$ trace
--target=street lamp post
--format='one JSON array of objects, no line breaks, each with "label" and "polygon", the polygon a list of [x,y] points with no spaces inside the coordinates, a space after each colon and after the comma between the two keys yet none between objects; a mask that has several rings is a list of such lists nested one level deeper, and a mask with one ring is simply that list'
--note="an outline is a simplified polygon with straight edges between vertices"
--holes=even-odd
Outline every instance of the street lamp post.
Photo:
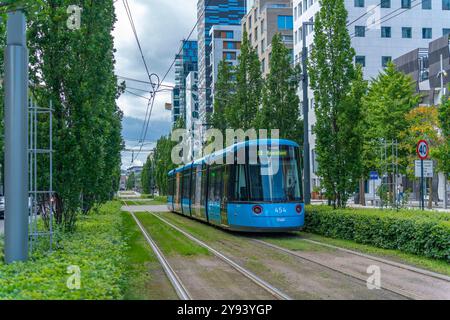
[{"label": "street lamp post", "polygon": [[4,117],[5,127],[5,260],[7,264],[17,261],[24,261],[28,259],[28,136],[27,114],[28,110],[28,52],[26,44],[26,21],[25,16],[21,9],[8,14],[7,29],[7,43],[5,53],[5,113]]},{"label": "street lamp post", "polygon": [[306,28],[309,26],[313,26],[313,22],[303,22],[302,27],[302,41],[303,46],[302,53],[302,68],[303,74],[302,78],[303,102],[302,104],[303,108],[304,134],[304,200],[305,204],[311,204],[311,192],[310,161],[309,129],[309,121],[308,117],[309,113],[308,82],[308,72],[307,70],[308,66],[307,62],[308,56],[308,51],[306,43]]}]

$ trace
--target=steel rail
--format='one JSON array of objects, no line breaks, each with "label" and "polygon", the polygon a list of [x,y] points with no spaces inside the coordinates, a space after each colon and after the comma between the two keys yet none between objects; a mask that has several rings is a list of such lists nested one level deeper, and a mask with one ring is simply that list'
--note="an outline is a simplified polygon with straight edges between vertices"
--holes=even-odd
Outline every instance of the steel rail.
[{"label": "steel rail", "polygon": [[[155,254],[163,269],[165,273],[172,285],[178,296],[182,300],[192,300],[192,298],[188,291],[183,284],[167,260],[162,252],[157,245],[150,236],[134,213],[134,212],[130,211],[131,216],[132,216],[145,238],[147,242],[150,246]],[[124,200],[123,202],[127,207],[129,207]]]},{"label": "steel rail", "polygon": [[301,238],[300,240],[311,243],[348,253],[362,257],[396,267],[423,275],[429,276],[437,279],[446,281],[450,283],[450,277],[431,271],[415,267],[389,260],[355,251],[333,245],[327,244],[319,241],[308,239]]},{"label": "steel rail", "polygon": [[[321,262],[316,259],[312,259],[303,255],[299,253],[264,241],[257,239],[250,239],[255,242],[271,248],[291,255],[298,258],[321,266],[331,270],[355,279],[362,282],[367,283],[367,279],[359,274],[349,271],[344,271]],[[398,295],[410,300],[422,300],[426,299],[414,293],[404,290],[383,284],[380,288]]]},{"label": "steel rail", "polygon": [[228,257],[221,253],[204,242],[198,239],[191,234],[185,231],[171,223],[165,219],[154,213],[147,210],[146,211],[174,229],[181,233],[185,236],[199,245],[205,248],[217,257],[225,262],[243,275],[268,292],[276,298],[282,300],[293,300],[289,296],[262,279],[250,271],[244,268],[232,260]]}]

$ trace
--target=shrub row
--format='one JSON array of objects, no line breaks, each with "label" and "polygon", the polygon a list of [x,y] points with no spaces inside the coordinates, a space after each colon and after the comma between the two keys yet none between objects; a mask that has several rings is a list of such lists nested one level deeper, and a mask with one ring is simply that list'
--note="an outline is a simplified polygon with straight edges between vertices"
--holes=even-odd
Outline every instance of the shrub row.
[{"label": "shrub row", "polygon": [[433,258],[446,260],[450,262],[450,223],[449,214],[417,211],[395,211],[367,209],[339,209],[335,210],[326,206],[309,206],[306,212],[305,231],[314,233],[329,237],[355,241],[359,243],[371,245],[387,249],[396,249],[406,252]]},{"label": "shrub row", "polygon": [[[28,262],[5,265],[3,261],[3,246],[0,242],[0,285],[0,299],[122,299],[122,284],[125,265],[125,258],[123,254],[127,246],[121,232],[122,224],[122,217],[120,213],[121,202],[110,202],[96,209],[96,213],[85,216],[80,216],[77,225],[77,229],[74,233],[66,234],[58,234],[57,247],[51,254],[46,253],[43,249],[35,253]],[[77,290],[70,290],[67,286],[67,281],[69,277],[68,266],[79,266],[81,273],[81,288]]]}]

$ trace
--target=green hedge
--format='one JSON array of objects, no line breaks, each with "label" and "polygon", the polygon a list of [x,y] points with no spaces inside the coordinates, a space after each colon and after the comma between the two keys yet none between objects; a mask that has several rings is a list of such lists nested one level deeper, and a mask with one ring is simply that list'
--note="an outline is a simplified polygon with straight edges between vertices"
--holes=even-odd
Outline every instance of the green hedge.
[{"label": "green hedge", "polygon": [[[77,225],[77,229],[74,233],[58,235],[57,248],[51,255],[41,251],[34,255],[32,260],[25,263],[16,263],[9,265],[3,264],[3,244],[0,242],[0,299],[121,299],[123,294],[123,275],[126,269],[125,258],[123,253],[126,249],[126,244],[121,232],[122,224],[122,217],[120,213],[121,202],[110,202],[96,209],[96,213],[85,216],[80,216]],[[79,266],[81,271],[81,290],[69,290],[66,285],[69,275],[66,269],[72,265]]]},{"label": "green hedge", "polygon": [[387,249],[396,249],[406,252],[433,258],[446,260],[450,262],[450,214],[446,213],[425,212],[404,210],[400,211],[365,209],[339,209],[335,210],[326,206],[308,206],[306,211],[305,224],[305,231],[314,233],[329,237],[355,241],[359,243],[372,245]]}]

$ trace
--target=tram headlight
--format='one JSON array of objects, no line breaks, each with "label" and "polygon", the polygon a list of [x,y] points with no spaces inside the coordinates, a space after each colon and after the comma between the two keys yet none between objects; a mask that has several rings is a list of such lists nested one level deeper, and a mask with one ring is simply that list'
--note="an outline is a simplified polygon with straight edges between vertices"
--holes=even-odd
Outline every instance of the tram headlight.
[{"label": "tram headlight", "polygon": [[253,212],[257,215],[260,215],[261,214],[263,210],[261,206],[257,205],[256,205],[252,207]]},{"label": "tram headlight", "polygon": [[303,213],[302,212],[302,204],[301,206],[300,204],[296,206],[296,212],[299,214]]}]

